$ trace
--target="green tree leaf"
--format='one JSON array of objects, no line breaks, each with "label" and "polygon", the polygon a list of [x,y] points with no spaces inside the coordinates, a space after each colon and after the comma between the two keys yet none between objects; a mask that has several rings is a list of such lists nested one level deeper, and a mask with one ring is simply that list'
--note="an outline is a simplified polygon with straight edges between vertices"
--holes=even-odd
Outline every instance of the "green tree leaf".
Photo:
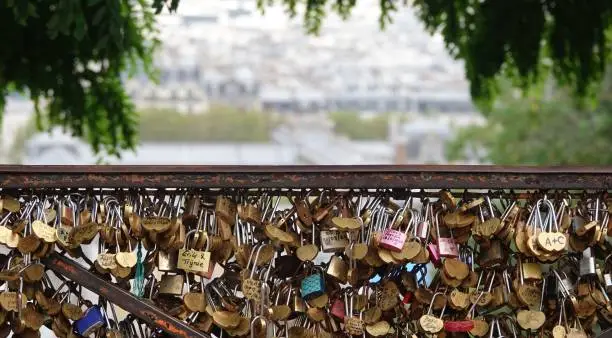
[{"label": "green tree leaf", "polygon": [[[612,146],[612,102],[609,97],[610,93],[605,84],[600,100],[593,110],[577,104],[564,88],[557,88],[549,98],[533,91],[527,96],[515,98],[507,95],[500,99],[497,107],[487,115],[485,125],[468,127],[459,130],[455,138],[448,144],[447,153],[451,160],[465,159],[476,150],[484,151],[485,156],[479,160],[502,165],[607,165],[612,164],[612,156],[609,151]],[[506,87],[505,93],[512,93],[511,88]],[[607,82],[612,81],[611,76]]]}]

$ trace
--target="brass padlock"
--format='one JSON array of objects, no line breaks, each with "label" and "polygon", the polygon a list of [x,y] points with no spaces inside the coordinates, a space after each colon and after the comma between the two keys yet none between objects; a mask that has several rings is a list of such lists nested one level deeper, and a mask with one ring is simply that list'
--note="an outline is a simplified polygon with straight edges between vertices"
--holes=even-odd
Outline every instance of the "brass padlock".
[{"label": "brass padlock", "polygon": [[159,271],[166,272],[172,272],[177,270],[178,252],[177,250],[169,251],[158,250],[157,255],[157,267]]},{"label": "brass padlock", "polygon": [[482,250],[479,258],[480,262],[480,266],[484,268],[490,268],[503,263],[506,259],[505,250],[500,239],[493,239],[490,241],[490,246],[486,250]]},{"label": "brass padlock", "polygon": [[522,265],[523,278],[527,281],[537,281],[542,280],[542,272],[540,264],[533,262],[522,262],[521,267]]},{"label": "brass padlock", "polygon": [[222,219],[230,225],[234,226],[237,214],[237,204],[229,198],[225,196],[219,195],[216,199],[215,209],[215,213],[218,217]]},{"label": "brass padlock", "polygon": [[183,294],[184,282],[184,276],[181,274],[172,275],[165,273],[161,278],[159,285],[159,289],[158,293],[162,295],[170,295],[179,296]]},{"label": "brass padlock", "polygon": [[338,255],[333,255],[330,260],[327,267],[326,272],[328,275],[333,277],[342,283],[346,283],[347,279],[348,267],[345,261]]}]

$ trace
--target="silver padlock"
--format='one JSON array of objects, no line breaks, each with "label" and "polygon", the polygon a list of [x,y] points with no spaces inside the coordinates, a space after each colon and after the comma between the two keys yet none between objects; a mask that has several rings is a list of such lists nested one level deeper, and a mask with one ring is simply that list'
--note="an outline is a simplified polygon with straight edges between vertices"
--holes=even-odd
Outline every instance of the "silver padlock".
[{"label": "silver padlock", "polygon": [[592,255],[592,251],[591,248],[586,248],[583,252],[582,258],[581,258],[579,267],[580,275],[580,276],[584,276],[595,275],[596,273],[596,264],[595,259]]},{"label": "silver padlock", "polygon": [[607,293],[612,293],[612,274],[610,273],[606,273],[603,275],[604,281],[605,289]]},{"label": "silver padlock", "polygon": [[348,246],[349,242],[346,234],[339,231],[331,230],[324,230],[320,232],[320,234],[322,251],[326,253],[342,252]]},{"label": "silver padlock", "polygon": [[563,271],[560,277],[560,281],[567,292],[570,293],[574,290],[575,286],[574,281],[564,272]]}]

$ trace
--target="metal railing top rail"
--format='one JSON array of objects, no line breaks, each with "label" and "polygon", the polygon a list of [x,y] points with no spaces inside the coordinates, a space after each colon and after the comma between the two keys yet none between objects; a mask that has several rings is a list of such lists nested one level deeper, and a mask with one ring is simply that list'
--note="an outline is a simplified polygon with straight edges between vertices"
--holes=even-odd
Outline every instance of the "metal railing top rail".
[{"label": "metal railing top rail", "polygon": [[541,189],[612,190],[612,167],[559,166],[555,167],[468,165],[419,165],[295,166],[91,166],[34,166],[0,165],[0,189],[81,188],[295,188],[340,188],[351,189],[355,188],[402,189]]}]

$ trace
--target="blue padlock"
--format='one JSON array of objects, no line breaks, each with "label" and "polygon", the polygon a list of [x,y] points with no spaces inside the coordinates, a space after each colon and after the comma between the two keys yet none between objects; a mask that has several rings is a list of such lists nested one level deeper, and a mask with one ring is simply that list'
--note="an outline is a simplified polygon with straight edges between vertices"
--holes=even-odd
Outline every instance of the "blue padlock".
[{"label": "blue padlock", "polygon": [[74,328],[75,332],[81,336],[86,337],[88,336],[99,328],[105,325],[105,318],[101,310],[100,306],[95,305],[87,309],[84,314],[82,318],[74,322]]},{"label": "blue padlock", "polygon": [[325,282],[324,273],[322,269],[316,268],[318,271],[304,278],[301,283],[301,292],[302,298],[306,300],[310,300],[319,297],[325,293]]}]

